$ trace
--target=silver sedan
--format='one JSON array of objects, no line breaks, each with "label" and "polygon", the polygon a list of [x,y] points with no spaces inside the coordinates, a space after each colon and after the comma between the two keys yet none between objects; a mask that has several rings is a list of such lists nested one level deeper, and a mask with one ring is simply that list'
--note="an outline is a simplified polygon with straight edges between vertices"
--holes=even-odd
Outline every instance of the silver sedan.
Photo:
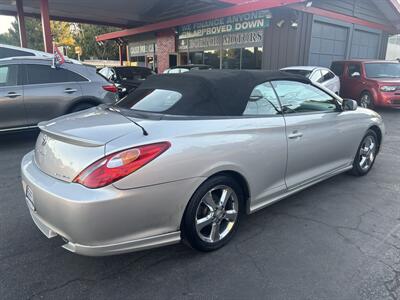
[{"label": "silver sedan", "polygon": [[39,125],[41,131],[34,150],[24,157],[22,163],[22,181],[27,205],[37,227],[49,238],[60,237],[65,241],[64,248],[75,253],[96,256],[117,254],[185,241],[197,250],[210,251],[222,247],[235,235],[242,214],[249,214],[332,176],[347,171],[357,176],[366,175],[371,169],[381,146],[385,130],[381,117],[373,111],[357,107],[356,101],[340,99],[337,95],[305,78],[281,72],[251,71],[222,71],[216,70],[152,76],[136,90],[113,106],[102,106],[61,117]]},{"label": "silver sedan", "polygon": [[283,71],[304,76],[308,78],[312,81],[318,83],[327,88],[338,95],[340,94],[340,78],[336,75],[329,69],[324,67],[308,66],[295,66],[291,67],[287,67],[280,70]]}]

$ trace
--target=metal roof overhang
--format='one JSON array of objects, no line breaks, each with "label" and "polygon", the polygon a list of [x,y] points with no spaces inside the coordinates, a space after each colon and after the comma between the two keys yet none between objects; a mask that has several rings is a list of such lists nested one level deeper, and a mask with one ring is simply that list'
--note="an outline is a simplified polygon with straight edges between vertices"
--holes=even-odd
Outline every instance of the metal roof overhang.
[{"label": "metal roof overhang", "polygon": [[171,28],[182,25],[217,18],[238,14],[245,13],[257,10],[279,7],[303,2],[307,0],[219,0],[222,2],[232,4],[232,6],[212,10],[202,13],[191,15],[150,24],[139,27],[127,29],[101,35],[95,38],[97,41],[101,41],[121,38],[148,32]]},{"label": "metal roof overhang", "polygon": [[[135,27],[166,20],[226,7],[233,5],[232,0],[133,0],[48,0],[49,6],[49,15],[52,20],[61,20],[63,21],[115,26],[122,28],[128,28]],[[40,17],[40,0],[23,0],[24,15],[34,17]],[[16,0],[0,0],[0,15],[17,15]]]}]

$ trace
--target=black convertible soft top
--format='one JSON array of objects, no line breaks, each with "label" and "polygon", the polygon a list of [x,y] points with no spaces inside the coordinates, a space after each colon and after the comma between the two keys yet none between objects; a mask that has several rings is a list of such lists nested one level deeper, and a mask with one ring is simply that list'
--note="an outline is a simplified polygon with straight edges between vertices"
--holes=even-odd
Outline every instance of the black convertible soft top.
[{"label": "black convertible soft top", "polygon": [[252,91],[255,86],[268,81],[279,80],[284,80],[299,81],[305,83],[310,83],[310,80],[304,77],[284,72],[252,70],[197,70],[179,74],[169,74],[155,75],[151,76],[145,81],[133,93],[141,92],[142,90],[155,89],[163,89],[175,91],[181,93],[182,97],[178,102],[165,112],[165,114],[180,115],[203,116],[237,116],[241,115],[245,109]]}]

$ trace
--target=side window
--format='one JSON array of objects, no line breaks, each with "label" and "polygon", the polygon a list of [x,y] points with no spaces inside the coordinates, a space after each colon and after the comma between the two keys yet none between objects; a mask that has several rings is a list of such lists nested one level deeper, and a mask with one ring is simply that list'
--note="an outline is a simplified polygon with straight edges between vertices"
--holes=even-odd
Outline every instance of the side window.
[{"label": "side window", "polygon": [[106,68],[101,69],[98,73],[105,77],[106,79],[110,79],[110,73],[109,68],[105,67]]},{"label": "side window", "polygon": [[322,69],[321,71],[322,75],[322,79],[321,79],[320,83],[322,83],[334,78],[335,75],[330,71],[328,70]]},{"label": "side window", "polygon": [[283,111],[286,113],[297,113],[320,112],[332,112],[337,110],[335,99],[323,91],[309,84],[306,84],[294,81],[274,81],[272,83],[283,107]]},{"label": "side window", "polygon": [[48,65],[31,64],[33,65],[26,65],[27,80],[27,84],[36,84],[57,83],[70,82],[81,81],[85,81],[87,80],[80,75],[65,69],[61,68],[55,69]]},{"label": "side window", "polygon": [[354,73],[358,73],[361,74],[361,68],[360,64],[356,64],[352,63],[354,64],[349,64],[348,67],[348,76],[350,77],[354,77],[352,76]]},{"label": "side window", "polygon": [[323,82],[323,77],[320,70],[315,70],[317,71],[314,71],[310,78],[311,81],[321,83]]},{"label": "side window", "polygon": [[340,62],[334,62],[333,64],[332,62],[331,69],[335,75],[336,74],[338,76],[342,76],[344,72],[344,63]]},{"label": "side window", "polygon": [[255,87],[252,92],[246,107],[242,115],[275,115],[280,113],[280,105],[275,93],[270,83],[266,82]]},{"label": "side window", "polygon": [[16,65],[10,65],[6,66],[0,66],[0,87],[15,86],[17,85],[17,72],[18,66]]}]

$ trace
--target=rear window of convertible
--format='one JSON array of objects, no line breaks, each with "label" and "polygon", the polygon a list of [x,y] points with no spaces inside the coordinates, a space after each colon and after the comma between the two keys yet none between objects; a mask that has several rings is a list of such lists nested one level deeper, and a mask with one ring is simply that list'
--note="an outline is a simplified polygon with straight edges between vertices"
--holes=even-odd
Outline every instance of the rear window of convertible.
[{"label": "rear window of convertible", "polygon": [[115,105],[121,108],[141,111],[159,113],[165,112],[171,108],[182,98],[182,94],[178,92],[170,90],[162,89],[138,89],[121,100]]}]

